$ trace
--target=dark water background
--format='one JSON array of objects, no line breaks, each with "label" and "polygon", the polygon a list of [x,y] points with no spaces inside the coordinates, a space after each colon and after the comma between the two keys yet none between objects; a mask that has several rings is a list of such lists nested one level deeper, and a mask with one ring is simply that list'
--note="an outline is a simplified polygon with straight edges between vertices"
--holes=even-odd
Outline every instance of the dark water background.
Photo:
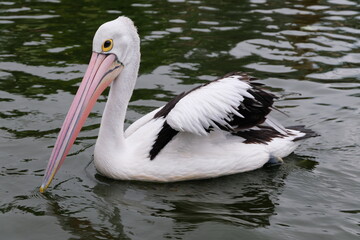
[{"label": "dark water background", "polygon": [[[12,1],[0,1],[0,239],[252,239],[360,239],[360,233],[360,138],[360,3],[356,0],[299,0],[289,1],[271,0],[227,1],[215,0],[123,1],[75,0]],[[142,58],[140,76],[128,111],[127,125],[151,110],[162,105],[176,94],[234,70],[246,71],[259,78],[266,88],[280,97],[275,105],[291,117],[275,114],[286,125],[307,125],[322,135],[307,141],[279,167],[260,169],[252,172],[209,180],[167,184],[114,181],[102,177],[97,174],[91,161],[102,111],[106,100],[106,93],[95,107],[71,152],[47,193],[41,195],[38,190],[55,139],[90,57],[93,34],[101,23],[114,19],[121,14],[131,17],[138,27],[142,42]]]}]

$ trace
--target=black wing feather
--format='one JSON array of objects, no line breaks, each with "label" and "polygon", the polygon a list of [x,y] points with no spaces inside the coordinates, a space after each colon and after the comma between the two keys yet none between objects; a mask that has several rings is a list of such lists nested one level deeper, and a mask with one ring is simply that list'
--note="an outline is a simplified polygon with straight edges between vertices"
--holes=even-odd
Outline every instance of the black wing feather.
[{"label": "black wing feather", "polygon": [[[270,112],[276,96],[266,92],[260,88],[263,84],[254,82],[250,82],[257,79],[241,72],[231,72],[220,78],[197,87],[187,92],[184,92],[177,96],[169,102],[158,112],[154,116],[154,118],[165,118],[181,99],[191,92],[192,92],[202,87],[225,78],[235,76],[233,77],[238,77],[238,80],[247,82],[252,87],[247,90],[254,98],[243,97],[245,98],[238,107],[238,111],[243,117],[243,118],[233,114],[230,116],[225,116],[224,119],[230,119],[227,122],[231,127],[221,125],[220,123],[214,122],[220,129],[234,133],[237,135],[242,133],[237,133],[240,129],[244,129],[253,127],[263,123],[266,119],[266,117]],[[153,160],[162,149],[177,135],[178,131],[174,129],[165,121],[155,141],[149,154],[150,159]],[[204,129],[208,132],[213,131],[213,126],[208,129]]]},{"label": "black wing feather", "polygon": [[150,160],[153,160],[164,147],[177,135],[178,131],[175,130],[168,125],[166,121],[165,121],[162,128],[158,134],[157,138],[154,143],[150,152],[149,153]]}]

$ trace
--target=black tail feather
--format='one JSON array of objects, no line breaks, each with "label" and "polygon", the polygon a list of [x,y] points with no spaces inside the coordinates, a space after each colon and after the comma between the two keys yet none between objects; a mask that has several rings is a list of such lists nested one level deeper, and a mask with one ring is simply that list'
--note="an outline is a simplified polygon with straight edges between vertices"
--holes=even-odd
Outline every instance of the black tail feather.
[{"label": "black tail feather", "polygon": [[303,133],[305,133],[305,135],[301,137],[295,138],[294,141],[296,141],[306,139],[308,138],[320,136],[319,134],[310,129],[304,127],[306,126],[303,125],[299,125],[295,126],[290,126],[285,128],[299,131]]}]

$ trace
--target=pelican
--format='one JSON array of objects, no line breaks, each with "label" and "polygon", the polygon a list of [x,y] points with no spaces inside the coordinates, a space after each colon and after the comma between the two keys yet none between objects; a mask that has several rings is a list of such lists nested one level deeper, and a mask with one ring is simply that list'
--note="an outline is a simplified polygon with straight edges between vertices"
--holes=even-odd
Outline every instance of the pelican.
[{"label": "pelican", "polygon": [[245,73],[237,72],[230,73],[216,80],[207,83],[179,95],[165,105],[149,113],[136,121],[124,131],[125,114],[137,79],[140,62],[140,39],[133,22],[129,18],[121,16],[100,26],[94,37],[90,62],[60,131],[48,163],[40,190],[44,192],[63,163],[84,123],[99,96],[107,87],[111,86],[107,102],[103,114],[94,152],[94,163],[97,170],[101,175],[114,179],[160,182],[169,182],[209,178],[249,171],[262,167],[267,163],[279,164],[283,162],[282,158],[294,151],[302,139],[317,136],[314,132],[301,126],[285,127],[269,116],[276,96],[261,89],[261,84],[253,81],[254,79]]}]

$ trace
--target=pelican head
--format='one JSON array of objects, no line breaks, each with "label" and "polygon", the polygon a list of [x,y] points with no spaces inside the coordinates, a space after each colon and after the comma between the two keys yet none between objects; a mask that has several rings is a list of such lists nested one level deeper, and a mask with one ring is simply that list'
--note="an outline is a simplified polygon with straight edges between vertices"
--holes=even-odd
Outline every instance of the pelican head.
[{"label": "pelican head", "polygon": [[98,98],[101,94],[113,81],[117,81],[122,71],[131,61],[131,53],[133,48],[139,48],[139,39],[136,28],[131,20],[126,17],[119,17],[119,18],[101,25],[94,36],[92,53],[89,65],[65,119],[50,157],[40,190],[40,192],[44,192],[51,182],[57,172],[60,168],[64,161],[95,103]]}]

